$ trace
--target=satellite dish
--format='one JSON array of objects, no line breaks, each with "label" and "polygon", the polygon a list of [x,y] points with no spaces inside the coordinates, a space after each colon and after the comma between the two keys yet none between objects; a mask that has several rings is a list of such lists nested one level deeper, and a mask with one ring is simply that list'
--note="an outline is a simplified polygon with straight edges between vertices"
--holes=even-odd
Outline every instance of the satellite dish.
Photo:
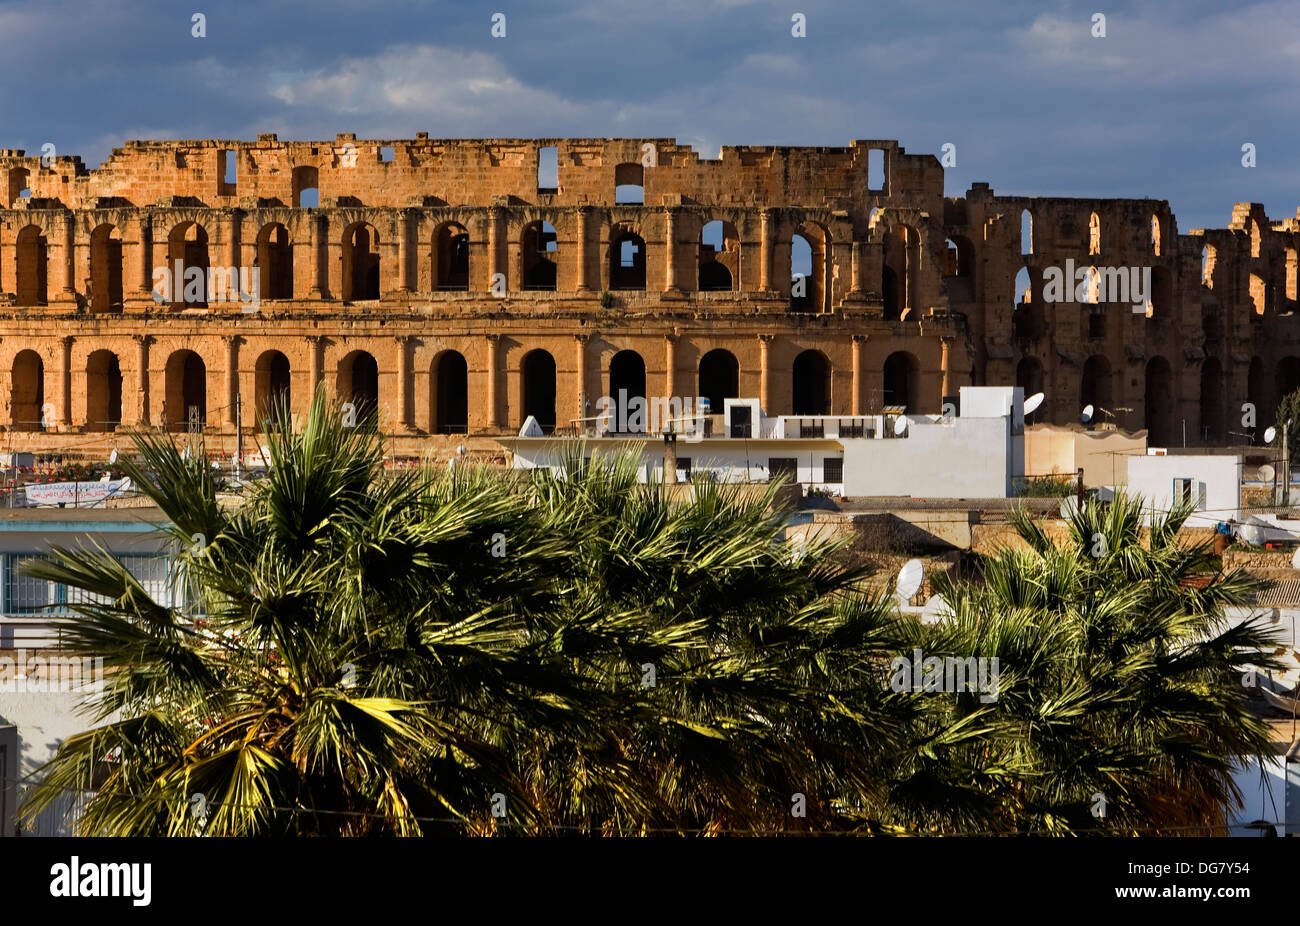
[{"label": "satellite dish", "polygon": [[1271,444],[1274,440],[1277,434],[1277,430],[1276,427],[1270,426],[1264,433],[1264,439],[1266,444]]},{"label": "satellite dish", "polygon": [[909,423],[908,419],[905,415],[901,415],[894,420],[893,430],[895,435],[901,437],[906,433]]},{"label": "satellite dish", "polygon": [[1293,569],[1300,569],[1300,547],[1298,547],[1293,555],[1291,563]]},{"label": "satellite dish", "polygon": [[945,619],[952,617],[954,613],[952,609],[941,595],[933,595],[927,600],[922,611],[921,620],[922,624],[933,624]]},{"label": "satellite dish", "polygon": [[1275,476],[1275,470],[1273,466],[1269,464],[1263,464],[1258,469],[1257,474],[1259,479],[1264,482],[1272,482]]},{"label": "satellite dish", "polygon": [[1083,424],[1090,424],[1095,414],[1095,408],[1093,404],[1088,404],[1083,409],[1081,415],[1081,420]]},{"label": "satellite dish", "polygon": [[1044,400],[1045,396],[1041,391],[1032,395],[1025,400],[1023,410],[1024,415],[1028,416],[1038,409]]},{"label": "satellite dish", "polygon": [[921,584],[924,574],[924,565],[919,559],[911,559],[905,563],[898,573],[896,584],[896,593],[901,600],[905,602],[915,595]]},{"label": "satellite dish", "polygon": [[100,478],[99,483],[104,484],[111,482],[111,473],[106,473]]},{"label": "satellite dish", "polygon": [[456,449],[457,456],[464,456],[468,452],[468,448],[464,445],[458,445]]},{"label": "satellite dish", "polygon": [[116,464],[118,457],[118,452],[115,447],[111,452],[109,457],[109,461],[110,465]]}]

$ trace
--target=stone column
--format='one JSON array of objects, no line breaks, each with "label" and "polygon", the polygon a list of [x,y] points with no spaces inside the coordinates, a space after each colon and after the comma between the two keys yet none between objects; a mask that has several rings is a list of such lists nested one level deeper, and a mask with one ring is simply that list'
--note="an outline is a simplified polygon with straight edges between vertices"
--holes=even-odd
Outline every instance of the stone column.
[{"label": "stone column", "polygon": [[941,345],[941,394],[940,399],[941,405],[943,397],[951,394],[950,348],[953,340],[950,336],[940,337]]},{"label": "stone column", "polygon": [[666,229],[666,267],[665,290],[677,290],[676,222],[676,210],[669,209],[666,213],[666,219],[665,223]]},{"label": "stone column", "polygon": [[309,361],[308,370],[308,403],[312,401],[321,379],[321,338],[317,336],[308,336],[308,357]]},{"label": "stone column", "polygon": [[764,208],[760,213],[761,230],[760,251],[760,291],[771,291],[771,272],[774,225],[772,211]]},{"label": "stone column", "polygon": [[487,382],[486,395],[488,410],[488,420],[489,426],[494,432],[501,429],[498,407],[497,373],[500,334],[488,334],[487,339]]},{"label": "stone column", "polygon": [[410,228],[409,213],[405,210],[399,210],[397,216],[398,272],[398,292],[411,292],[413,288],[411,281],[410,266]]},{"label": "stone column", "polygon": [[774,335],[762,333],[759,337],[760,359],[760,405],[762,414],[771,416],[772,412],[770,397],[769,345],[774,340]]},{"label": "stone column", "polygon": [[665,397],[670,399],[676,395],[676,347],[677,335],[674,333],[665,335],[665,369],[666,373],[665,384]]},{"label": "stone column", "polygon": [[852,339],[852,377],[851,414],[855,416],[864,414],[863,409],[864,367],[864,348],[868,339],[868,335],[854,335]]},{"label": "stone column", "polygon": [[587,241],[589,230],[590,209],[586,207],[579,207],[577,215],[577,240],[576,244],[577,274],[577,290],[582,291],[587,291],[591,288],[588,283],[587,268],[587,260],[588,256]]},{"label": "stone column", "polygon": [[862,293],[865,289],[864,281],[866,268],[865,251],[865,241],[855,239],[851,246],[852,264],[851,293]]},{"label": "stone column", "polygon": [[[504,266],[500,256],[500,246],[502,238],[501,223],[503,216],[503,210],[499,207],[492,207],[489,214],[488,233],[488,252],[489,274],[485,289],[492,290],[497,273],[504,273]],[[507,279],[507,291],[509,285]]]},{"label": "stone column", "polygon": [[[238,210],[231,209],[224,217],[225,231],[225,238],[223,252],[223,267],[240,267],[239,244],[242,219]],[[238,287],[238,277],[234,284]],[[238,291],[235,296],[238,301]]]},{"label": "stone column", "polygon": [[397,431],[410,431],[409,405],[411,368],[409,352],[409,336],[402,335],[395,337],[397,348]]},{"label": "stone column", "polygon": [[59,419],[61,426],[61,430],[70,430],[72,420],[71,416],[72,396],[72,351],[75,338],[71,336],[64,336],[62,340],[61,371],[61,407],[59,411]]},{"label": "stone column", "polygon": [[138,393],[139,401],[137,408],[137,424],[141,426],[148,426],[150,422],[149,405],[149,389],[150,385],[149,366],[149,346],[152,336],[136,334],[132,336],[137,344]]},{"label": "stone column", "polygon": [[241,336],[228,334],[225,338],[227,346],[226,378],[227,394],[226,422],[233,429],[237,422],[237,406],[239,393],[238,370],[238,347]]},{"label": "stone column", "polygon": [[[595,408],[589,409],[586,404],[589,400],[587,393],[586,367],[586,347],[590,336],[585,333],[574,334],[575,342],[575,353],[576,375],[575,380],[577,388],[575,420],[585,417]],[[579,431],[586,426],[586,422],[577,422]]]},{"label": "stone column", "polygon": [[138,220],[139,232],[139,242],[137,291],[144,296],[149,296],[153,287],[153,260],[152,223],[151,216],[145,212],[141,212]]},{"label": "stone column", "polygon": [[313,283],[309,292],[309,297],[318,299],[322,298],[327,286],[328,249],[322,229],[322,217],[313,214],[309,222],[311,233],[311,251],[313,263]]},{"label": "stone column", "polygon": [[75,214],[69,211],[64,217],[64,278],[62,290],[66,298],[73,298],[75,291]]}]

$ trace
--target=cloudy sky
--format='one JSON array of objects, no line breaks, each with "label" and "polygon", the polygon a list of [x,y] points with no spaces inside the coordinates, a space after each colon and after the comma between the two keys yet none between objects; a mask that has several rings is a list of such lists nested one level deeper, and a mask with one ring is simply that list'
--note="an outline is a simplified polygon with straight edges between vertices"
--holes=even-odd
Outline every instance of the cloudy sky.
[{"label": "cloudy sky", "polygon": [[[587,136],[674,137],[713,158],[722,144],[842,145],[855,138],[896,138],[910,152],[939,154],[945,142],[956,145],[957,166],[947,171],[948,195],[960,195],[974,181],[988,181],[998,192],[1036,195],[1152,197],[1171,200],[1181,228],[1226,225],[1234,201],[1262,201],[1274,219],[1295,216],[1300,197],[1300,3],[1166,0],[996,2],[853,0],[488,0],[366,0],[148,2],[144,0],[1,0],[0,145],[38,154],[46,141],[95,167],[127,138],[253,138],[262,131],[290,138],[332,139],[340,130],[364,137]],[[194,12],[206,14],[206,38],[191,37]],[[492,14],[506,14],[506,37],[492,38]],[[791,16],[806,15],[806,38],[791,36]],[[1242,145],[1256,148],[1257,167],[1242,167]],[[1105,16],[1106,37],[1093,38],[1093,13]]]}]

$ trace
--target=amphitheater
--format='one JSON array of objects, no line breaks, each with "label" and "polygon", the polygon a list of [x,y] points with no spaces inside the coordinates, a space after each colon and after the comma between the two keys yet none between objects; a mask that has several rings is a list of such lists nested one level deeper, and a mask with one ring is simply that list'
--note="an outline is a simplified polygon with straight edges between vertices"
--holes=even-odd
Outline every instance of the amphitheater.
[{"label": "amphitheater", "polygon": [[[73,157],[0,150],[6,208],[0,211],[0,419],[10,448],[99,458],[129,428],[164,427],[232,447],[238,425],[251,437],[265,408],[279,396],[301,411],[319,384],[375,412],[400,453],[440,453],[464,441],[485,449],[533,415],[546,431],[574,429],[602,395],[699,396],[758,396],[766,414],[870,414],[887,405],[934,413],[961,385],[1017,384],[1047,394],[1037,420],[1065,425],[1090,403],[1119,428],[1148,430],[1151,443],[1244,444],[1269,423],[1278,396],[1300,386],[1300,317],[1296,313],[1300,219],[1270,220],[1259,204],[1237,203],[1225,228],[1181,232],[1164,200],[1005,197],[978,182],[962,197],[945,197],[943,166],[932,154],[910,155],[893,140],[861,140],[844,147],[725,146],[713,160],[669,139],[410,139],[285,141],[266,133],[255,140],[131,141],[95,170]],[[188,299],[156,285],[162,267],[207,278],[256,270],[256,301],[216,300],[200,285]],[[1095,281],[1109,268],[1150,268],[1150,292],[1138,307],[1099,300]],[[1066,302],[1044,302],[1044,274],[1069,262],[1083,269],[1086,284]]]}]

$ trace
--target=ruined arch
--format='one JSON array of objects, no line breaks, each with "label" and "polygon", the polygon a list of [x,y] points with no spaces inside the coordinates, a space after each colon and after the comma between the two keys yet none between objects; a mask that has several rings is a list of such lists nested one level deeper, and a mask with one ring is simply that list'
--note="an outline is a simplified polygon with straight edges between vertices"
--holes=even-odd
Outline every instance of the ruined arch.
[{"label": "ruined arch", "polygon": [[709,401],[711,414],[723,414],[726,398],[739,398],[739,363],[734,354],[722,348],[717,348],[707,352],[700,360],[698,370],[697,395]]},{"label": "ruined arch", "polygon": [[447,221],[438,226],[433,234],[431,250],[431,283],[433,291],[465,291],[469,290],[470,270],[470,236],[464,225],[454,221]]},{"label": "ruined arch", "polygon": [[436,434],[468,434],[468,368],[466,358],[457,350],[446,350],[439,353],[433,361],[431,380],[433,392],[431,399],[431,431]]},{"label": "ruined arch", "polygon": [[907,319],[915,316],[920,252],[920,236],[918,231],[909,225],[901,223],[892,227],[885,237],[882,270],[882,293],[885,297],[884,317],[888,319]]},{"label": "ruined arch", "polygon": [[1226,435],[1226,411],[1225,378],[1223,367],[1219,359],[1211,356],[1206,358],[1202,365],[1200,389],[1200,424],[1199,435],[1202,440],[1212,444],[1224,442]]},{"label": "ruined arch", "polygon": [[612,416],[609,428],[610,432],[640,433],[645,431],[644,414],[639,422],[633,412],[633,404],[639,397],[643,408],[646,394],[646,370],[644,361],[640,354],[632,350],[621,350],[611,357],[608,370],[609,395]]},{"label": "ruined arch", "polygon": [[166,424],[169,430],[182,432],[206,426],[207,406],[207,380],[206,365],[199,354],[192,350],[182,349],[172,353],[167,360],[165,371],[165,396]]},{"label": "ruined arch", "polygon": [[15,242],[16,306],[42,306],[47,304],[48,243],[42,229],[35,225],[27,225],[18,234]]},{"label": "ruined arch", "polygon": [[258,421],[275,420],[291,407],[291,366],[288,357],[279,350],[268,350],[260,354],[255,365],[255,408]]},{"label": "ruined arch", "polygon": [[260,230],[257,239],[257,264],[259,277],[260,298],[270,300],[293,299],[293,248],[287,228],[281,223],[269,223]]},{"label": "ruined arch", "polygon": [[352,224],[344,230],[342,238],[342,297],[344,301],[362,301],[379,299],[382,293],[380,275],[380,241],[377,230],[365,221]]},{"label": "ruined arch", "polygon": [[124,300],[123,291],[123,244],[121,235],[116,226],[106,223],[94,228],[90,241],[90,311],[97,313],[119,313],[123,311]]},{"label": "ruined arch", "polygon": [[825,354],[818,350],[808,348],[795,357],[792,368],[792,413],[796,415],[830,415],[831,393],[831,365]]},{"label": "ruined arch", "polygon": [[87,383],[86,388],[87,405],[86,416],[86,431],[114,431],[122,422],[122,376],[118,355],[106,349],[92,351],[87,359],[86,366]]},{"label": "ruined arch", "polygon": [[374,356],[363,350],[354,350],[340,360],[338,370],[338,394],[343,402],[352,403],[356,426],[370,430],[377,430],[379,405],[378,366]]},{"label": "ruined arch", "polygon": [[1151,358],[1146,365],[1144,398],[1145,426],[1148,432],[1148,446],[1167,446],[1173,439],[1173,423],[1175,415],[1172,367],[1165,358],[1157,355]]},{"label": "ruined arch", "polygon": [[202,225],[193,221],[185,221],[173,227],[168,236],[168,271],[174,274],[179,261],[181,268],[181,279],[172,278],[173,293],[181,297],[171,303],[173,309],[198,308],[207,307],[208,280],[211,272],[208,234]]},{"label": "ruined arch", "polygon": [[794,230],[791,237],[791,309],[798,312],[819,313],[825,312],[828,307],[827,271],[831,240],[828,229],[815,222],[805,221]]},{"label": "ruined arch", "polygon": [[522,287],[527,290],[555,291],[557,287],[558,246],[556,228],[550,223],[539,219],[524,226],[521,236]]},{"label": "ruined arch", "polygon": [[1094,354],[1085,361],[1080,382],[1079,406],[1081,410],[1089,405],[1095,406],[1096,412],[1093,421],[1099,423],[1104,419],[1103,410],[1112,412],[1113,400],[1113,376],[1110,363],[1106,357]]},{"label": "ruined arch", "polygon": [[16,354],[11,367],[11,393],[10,400],[12,428],[16,431],[44,431],[44,366],[42,357],[34,350],[26,349]]},{"label": "ruined arch", "polygon": [[611,236],[609,257],[610,275],[610,288],[616,290],[645,290],[647,277],[646,262],[646,246],[643,238],[629,229],[619,227]]},{"label": "ruined arch", "polygon": [[739,273],[738,257],[739,253],[739,237],[734,224],[723,220],[713,220],[702,225],[698,257],[698,275],[697,286],[700,291],[735,291]]},{"label": "ruined arch", "polygon": [[914,413],[919,412],[919,364],[915,356],[905,351],[898,351],[889,355],[885,361],[883,371],[883,405],[888,406],[906,406],[908,411]]},{"label": "ruined arch", "polygon": [[545,349],[535,349],[525,354],[521,366],[521,406],[524,421],[529,415],[533,416],[546,435],[554,432],[556,421],[557,366],[553,356]]}]

